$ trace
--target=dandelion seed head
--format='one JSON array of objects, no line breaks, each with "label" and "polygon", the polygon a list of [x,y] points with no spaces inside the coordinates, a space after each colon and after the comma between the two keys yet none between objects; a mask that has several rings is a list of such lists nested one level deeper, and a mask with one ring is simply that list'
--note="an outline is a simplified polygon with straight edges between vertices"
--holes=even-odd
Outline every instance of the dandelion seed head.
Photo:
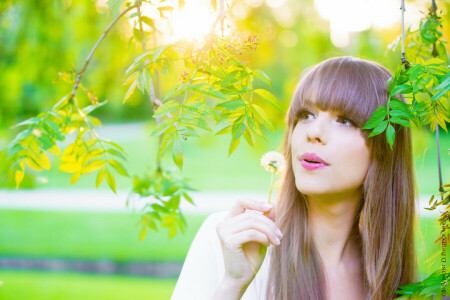
[{"label": "dandelion seed head", "polygon": [[261,161],[261,166],[265,168],[268,171],[276,174],[280,172],[284,169],[285,165],[285,163],[284,156],[280,153],[276,151],[269,151],[262,156]]}]

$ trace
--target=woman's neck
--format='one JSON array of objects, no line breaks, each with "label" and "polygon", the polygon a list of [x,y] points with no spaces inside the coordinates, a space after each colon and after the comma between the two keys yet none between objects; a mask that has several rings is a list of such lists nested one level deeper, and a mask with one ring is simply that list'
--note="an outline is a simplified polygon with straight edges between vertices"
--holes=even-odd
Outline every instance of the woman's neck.
[{"label": "woman's neck", "polygon": [[351,235],[354,224],[354,217],[362,196],[358,193],[351,195],[337,195],[322,197],[308,196],[309,217],[313,241],[326,269],[351,268],[356,267],[357,268],[360,262],[360,256],[358,242],[355,237]]}]

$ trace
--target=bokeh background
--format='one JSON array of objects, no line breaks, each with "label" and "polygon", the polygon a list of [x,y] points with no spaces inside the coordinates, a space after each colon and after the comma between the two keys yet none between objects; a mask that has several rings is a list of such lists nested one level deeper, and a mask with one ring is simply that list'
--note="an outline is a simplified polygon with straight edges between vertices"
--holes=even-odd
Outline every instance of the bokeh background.
[{"label": "bokeh background", "polygon": [[[276,126],[276,132],[265,131],[268,141],[257,140],[253,148],[242,142],[233,154],[228,158],[229,137],[208,135],[183,142],[185,162],[182,173],[198,191],[192,195],[198,206],[182,203],[189,226],[185,233],[178,233],[172,240],[165,229],[149,232],[143,241],[139,242],[139,202],[124,205],[132,185],[132,178],[116,177],[118,194],[114,195],[104,183],[95,190],[95,176],[86,175],[73,185],[69,184],[70,175],[57,170],[27,174],[19,190],[14,190],[14,184],[0,162],[0,298],[8,299],[169,299],[190,244],[204,219],[211,213],[229,208],[240,194],[265,201],[271,176],[259,166],[259,158],[267,151],[280,150],[284,131],[284,112],[268,111]],[[350,55],[377,61],[393,72],[400,62],[400,46],[394,51],[388,51],[388,46],[401,32],[400,1],[264,0],[235,0],[229,3],[228,17],[232,30],[241,36],[258,35],[260,43],[256,51],[247,57],[252,67],[263,70],[272,79],[273,87],[265,87],[277,96],[285,110],[288,106],[291,95],[302,71],[324,59],[335,56]],[[55,82],[59,72],[79,70],[92,47],[113,18],[104,0],[70,0],[10,1],[0,2],[0,148],[5,147],[18,131],[11,126],[50,108],[73,87],[61,79]],[[133,33],[133,20],[125,17],[119,21],[95,53],[82,83],[101,100],[109,102],[93,113],[103,122],[98,134],[120,144],[128,154],[127,168],[131,175],[139,175],[155,166],[158,139],[148,136],[155,124],[148,97],[137,92],[123,105],[123,98],[127,90],[122,84],[123,75],[140,50],[129,41]],[[420,220],[417,235],[420,277],[424,278],[440,266],[440,256],[432,257],[440,247],[433,242],[439,235],[438,213],[425,210],[429,197],[439,191],[436,137],[425,127],[413,131],[414,152]],[[406,1],[405,24],[416,30],[431,1]],[[450,182],[450,135],[441,129],[440,136],[441,167],[444,183]],[[198,22],[209,16],[196,14],[183,16],[181,29],[196,33],[205,25]],[[182,79],[180,72],[168,77],[160,76],[157,80],[157,95],[161,96]],[[446,41],[449,36],[449,1],[435,1],[444,16],[442,32]],[[158,43],[164,43],[168,35],[162,25]],[[201,6],[210,3],[185,0]],[[163,164],[173,167],[170,157]],[[58,165],[58,159],[54,158],[51,165]],[[151,16],[151,12],[144,9],[143,13]]]}]

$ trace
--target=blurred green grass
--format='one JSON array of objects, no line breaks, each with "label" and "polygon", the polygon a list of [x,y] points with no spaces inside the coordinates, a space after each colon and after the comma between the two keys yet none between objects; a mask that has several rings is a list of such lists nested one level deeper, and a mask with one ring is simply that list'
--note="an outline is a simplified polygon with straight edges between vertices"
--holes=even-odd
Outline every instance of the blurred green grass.
[{"label": "blurred green grass", "polygon": [[[283,131],[271,132],[267,130],[266,135],[268,142],[256,137],[254,147],[249,146],[244,139],[234,153],[228,158],[228,152],[230,139],[228,135],[222,136],[203,136],[185,141],[181,141],[184,153],[184,164],[182,172],[190,185],[202,191],[234,191],[241,190],[266,191],[270,183],[270,174],[260,167],[260,158],[265,152],[274,150],[281,151],[281,145],[283,137]],[[413,135],[413,151],[417,185],[419,194],[431,195],[438,191],[438,173],[435,134],[431,134],[416,130]],[[131,175],[141,175],[150,167],[155,167],[157,139],[147,139],[119,142],[128,154],[128,162],[123,162]],[[71,174],[61,172],[56,167],[36,175],[48,178],[48,183],[36,185],[40,188],[74,188],[91,189],[95,188],[96,173],[84,175],[73,185],[68,184]],[[450,182],[450,158],[447,153],[450,146],[450,135],[441,130],[440,135],[441,169],[444,182]],[[118,189],[130,190],[132,186],[132,179],[115,174]],[[172,160],[171,155],[166,155],[163,160],[163,165],[169,167],[175,167]],[[107,189],[106,181],[100,185],[100,189]],[[55,165],[60,165],[58,156],[54,161]],[[153,125],[148,124],[149,132]]]},{"label": "blurred green grass", "polygon": [[[183,235],[180,231],[174,239],[169,239],[165,229],[158,232],[148,231],[146,238],[142,242],[138,239],[140,229],[134,226],[138,222],[139,215],[130,213],[97,213],[69,212],[54,212],[19,210],[2,210],[0,214],[0,256],[4,257],[57,258],[73,259],[125,261],[174,261],[183,262],[195,235],[207,215],[186,215],[188,227]],[[421,217],[420,222],[420,230],[416,230],[416,246],[419,262],[419,270],[422,275],[439,267],[440,257],[436,257],[436,261],[426,262],[428,258],[439,250],[440,244],[433,243],[440,233],[439,223],[432,217]]]},{"label": "blurred green grass", "polygon": [[45,257],[51,257],[71,259],[101,260],[110,260],[122,262],[129,261],[174,261],[183,262],[190,244],[204,219],[207,215],[186,215],[188,225],[183,235],[179,230],[175,238],[169,239],[167,229],[163,228],[156,232],[149,229],[144,240],[139,242],[140,226],[136,226],[141,216],[136,213],[95,213],[73,212],[60,212],[21,210],[2,210],[0,216],[0,256],[30,257],[34,258]]},{"label": "blurred green grass", "polygon": [[169,300],[176,283],[176,279],[165,279],[138,277],[110,275],[99,275],[68,273],[55,273],[39,271],[22,271],[0,270],[0,280],[4,282],[0,289],[0,299],[17,300],[40,300],[44,299],[49,300],[82,300],[106,299],[111,300],[136,299]]},{"label": "blurred green grass", "polygon": [[[131,261],[174,261],[183,262],[195,235],[207,215],[185,215],[189,226],[184,234],[179,233],[173,240],[169,239],[165,229],[159,232],[149,231],[144,241],[140,242],[138,238],[139,230],[135,225],[140,215],[132,213],[99,213],[34,211],[26,210],[2,210],[0,214],[0,256],[4,257],[55,258],[96,260]],[[54,300],[65,299],[123,299],[123,295],[127,295],[127,299],[169,299],[177,280],[176,278],[159,279],[144,277],[84,274],[80,273],[7,270],[0,270],[0,280],[4,282],[0,289],[0,299],[49,299]],[[435,256],[434,260],[425,261],[439,250],[440,244],[435,244],[434,240],[439,236],[440,228],[436,218],[423,216],[420,220],[420,230],[416,230],[416,246],[419,264],[419,278],[423,279],[440,266],[440,255]]]}]

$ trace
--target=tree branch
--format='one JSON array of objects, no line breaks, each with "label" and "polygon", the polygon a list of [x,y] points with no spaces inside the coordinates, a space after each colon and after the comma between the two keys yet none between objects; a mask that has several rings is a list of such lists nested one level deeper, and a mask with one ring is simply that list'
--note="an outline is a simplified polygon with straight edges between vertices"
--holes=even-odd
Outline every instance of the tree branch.
[{"label": "tree branch", "polygon": [[80,72],[77,73],[76,80],[71,93],[69,97],[64,97],[53,107],[56,108],[64,102],[68,101],[72,101],[80,84],[81,79],[82,79],[87,68],[94,53],[97,49],[99,45],[106,36],[111,29],[120,18],[125,14],[134,8],[136,8],[136,4],[134,4],[125,9],[115,17],[113,21],[111,22],[97,41],[87,57],[83,66]]}]

